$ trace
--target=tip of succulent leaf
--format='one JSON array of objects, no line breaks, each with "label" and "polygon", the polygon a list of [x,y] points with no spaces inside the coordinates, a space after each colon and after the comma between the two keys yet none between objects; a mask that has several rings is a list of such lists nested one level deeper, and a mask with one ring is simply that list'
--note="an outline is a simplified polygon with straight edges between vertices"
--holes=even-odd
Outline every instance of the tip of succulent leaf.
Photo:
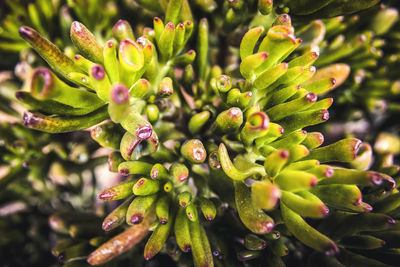
[{"label": "tip of succulent leaf", "polygon": [[327,121],[328,120],[330,116],[329,115],[329,111],[327,110],[322,110],[321,118],[323,121]]},{"label": "tip of succulent leaf", "polygon": [[183,250],[183,252],[187,252],[186,253],[190,251],[191,249],[191,245],[184,245]]},{"label": "tip of succulent leaf", "polygon": [[129,169],[125,168],[121,169],[120,168],[119,173],[120,175],[127,176],[129,173]]},{"label": "tip of succulent leaf", "polygon": [[35,70],[31,78],[30,90],[32,95],[40,99],[44,99],[45,98],[52,93],[53,85],[53,78],[52,74],[49,69],[43,68],[38,68],[40,69]]},{"label": "tip of succulent leaf", "polygon": [[123,85],[121,84],[117,84],[119,85],[114,86],[111,91],[111,97],[114,102],[118,104],[122,104],[127,102],[128,100],[129,102],[129,97],[130,97],[128,89]]},{"label": "tip of succulent leaf", "polygon": [[149,125],[144,125],[140,127],[136,130],[136,136],[141,140],[145,140],[150,138],[153,132],[153,130],[151,126]]},{"label": "tip of succulent leaf", "polygon": [[329,244],[324,250],[324,254],[327,256],[333,256],[339,253],[339,250],[335,243],[334,244],[333,242]]},{"label": "tip of succulent leaf", "polygon": [[95,79],[100,80],[104,79],[105,75],[105,71],[103,67],[99,65],[94,65],[91,69],[91,71],[90,69],[92,75]]}]

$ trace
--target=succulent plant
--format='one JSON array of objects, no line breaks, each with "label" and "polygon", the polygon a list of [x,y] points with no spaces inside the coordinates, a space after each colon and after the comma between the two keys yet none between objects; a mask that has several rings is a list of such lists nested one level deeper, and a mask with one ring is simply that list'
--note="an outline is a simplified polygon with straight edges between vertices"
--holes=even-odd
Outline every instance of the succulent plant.
[{"label": "succulent plant", "polygon": [[[291,266],[297,264],[312,266],[394,266],[398,257],[398,173],[397,156],[400,150],[396,124],[386,132],[374,132],[365,136],[374,146],[342,132],[334,136],[335,124],[326,123],[334,97],[353,96],[377,81],[389,79],[394,87],[396,78],[383,71],[372,72],[377,68],[368,62],[377,60],[383,37],[396,39],[396,35],[378,26],[389,9],[374,7],[356,15],[347,15],[374,6],[378,1],[287,1],[207,1],[200,0],[138,1],[125,5],[138,8],[142,22],[118,21],[110,28],[111,13],[103,14],[100,5],[85,9],[82,1],[67,1],[81,22],[71,20],[70,39],[57,42],[39,23],[19,27],[18,33],[48,65],[32,64],[32,52],[23,52],[15,74],[24,82],[20,88],[10,81],[0,83],[5,89],[0,92],[1,111],[12,119],[18,116],[20,108],[13,109],[16,102],[25,108],[21,124],[1,123],[2,157],[0,162],[8,172],[0,178],[0,187],[13,195],[27,180],[15,180],[19,176],[25,176],[34,189],[25,190],[23,204],[34,210],[39,204],[47,207],[38,217],[50,215],[49,224],[53,232],[52,253],[65,266],[106,264],[111,266],[135,262],[135,266],[175,264],[179,266]],[[370,71],[370,79],[358,84],[349,79],[362,70]],[[93,171],[105,161],[104,154],[108,155],[108,174]],[[377,33],[376,38],[367,28],[364,18],[373,14],[374,20],[369,29]],[[328,125],[328,144],[325,139],[321,125]],[[28,8],[40,10],[45,6],[31,3]],[[371,100],[370,95],[363,95],[365,100],[355,99],[363,104]],[[35,194],[39,195],[33,203],[26,202]],[[152,27],[146,21],[155,15]],[[383,94],[386,99],[394,99],[392,94]],[[395,57],[388,55],[382,64]],[[20,200],[12,195],[7,201]],[[62,52],[66,44],[74,46]]]}]

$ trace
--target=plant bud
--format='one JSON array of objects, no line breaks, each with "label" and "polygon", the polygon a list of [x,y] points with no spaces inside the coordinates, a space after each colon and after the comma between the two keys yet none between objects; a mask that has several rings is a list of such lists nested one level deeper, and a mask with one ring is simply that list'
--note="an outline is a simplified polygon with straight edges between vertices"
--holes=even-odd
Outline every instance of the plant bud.
[{"label": "plant bud", "polygon": [[232,82],[230,77],[225,75],[220,75],[220,76],[211,80],[211,86],[216,90],[220,92],[225,93],[229,91],[232,87]]},{"label": "plant bud", "polygon": [[184,23],[185,28],[184,43],[185,44],[186,44],[191,36],[192,33],[194,28],[194,23],[190,20],[186,20]]},{"label": "plant bud", "polygon": [[121,141],[120,150],[123,157],[127,160],[136,160],[140,157],[151,154],[157,151],[158,145],[158,138],[152,128],[150,124],[142,118],[140,114],[136,111],[130,109],[129,115],[120,123],[124,128],[128,130],[124,135]]},{"label": "plant bud", "polygon": [[143,51],[145,68],[148,64],[152,63],[151,62],[153,57],[153,49],[155,49],[153,44],[147,38],[143,36],[142,36],[137,39],[137,43]]},{"label": "plant bud", "polygon": [[160,38],[160,37],[164,30],[164,24],[162,20],[160,18],[156,17],[153,20],[153,25],[155,33],[155,38],[158,43]]},{"label": "plant bud", "polygon": [[57,257],[64,251],[69,247],[76,245],[79,241],[74,239],[66,238],[65,239],[61,239],[57,241],[56,245],[51,249],[52,254]]},{"label": "plant bud", "polygon": [[81,242],[77,244],[70,247],[66,249],[58,255],[58,261],[62,264],[75,261],[80,259],[89,253],[92,248],[91,247],[87,242]]},{"label": "plant bud", "polygon": [[329,109],[333,103],[333,98],[325,98],[325,99],[318,101],[314,104],[310,106],[312,107],[307,108],[307,110],[316,110],[325,109]]},{"label": "plant bud", "polygon": [[89,73],[89,70],[95,63],[78,54],[76,54],[73,59],[74,59],[75,65],[79,67],[81,71],[87,74]]},{"label": "plant bud", "polygon": [[315,75],[316,71],[316,67],[314,66],[310,66],[307,68],[305,68],[303,72],[297,78],[292,81],[291,80],[291,84],[302,84],[306,81],[307,81],[312,77]]}]

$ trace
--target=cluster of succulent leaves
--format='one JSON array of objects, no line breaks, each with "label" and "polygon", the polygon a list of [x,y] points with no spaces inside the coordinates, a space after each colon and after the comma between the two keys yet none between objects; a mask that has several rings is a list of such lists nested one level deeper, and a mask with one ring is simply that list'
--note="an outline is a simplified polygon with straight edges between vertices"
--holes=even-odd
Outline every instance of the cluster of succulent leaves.
[{"label": "cluster of succulent leaves", "polygon": [[[390,6],[380,5],[356,15],[347,18],[339,17],[326,21],[326,40],[322,45],[321,54],[325,54],[317,64],[324,66],[334,61],[348,64],[352,68],[352,73],[345,86],[346,88],[341,96],[337,98],[339,103],[350,102],[362,107],[369,113],[376,115],[380,115],[383,113],[390,114],[398,111],[398,103],[399,85],[396,75],[392,72],[398,63],[397,55],[398,53],[397,41],[398,23],[398,10]],[[352,49],[344,49],[344,47],[351,48]]]},{"label": "cluster of succulent leaves", "polygon": [[[58,2],[36,1],[28,4],[7,2],[14,15],[29,13],[26,27],[9,16],[2,25],[5,48],[20,51],[29,45],[48,63],[41,66],[32,52],[23,51],[14,73],[24,82],[19,90],[15,82],[1,81],[1,111],[14,120],[21,110],[17,105],[24,107],[23,126],[17,122],[1,124],[1,165],[6,169],[0,180],[0,189],[7,193],[2,196],[3,209],[18,213],[0,225],[5,233],[11,223],[37,229],[43,225],[43,217],[51,213],[49,223],[55,243],[51,252],[66,266],[135,264],[139,266],[174,262],[180,266],[282,266],[301,263],[310,266],[394,266],[399,259],[400,233],[398,223],[400,200],[397,188],[399,166],[394,163],[400,144],[397,134],[377,131],[366,136],[375,146],[362,142],[345,129],[347,138],[324,145],[324,137],[317,125],[325,123],[329,133],[342,126],[326,123],[333,100],[327,93],[358,106],[369,117],[377,100],[388,99],[396,112],[396,71],[398,44],[397,9],[377,6],[356,15],[338,17],[371,7],[380,1],[283,1],[137,0],[133,7],[143,12],[143,22],[134,21],[136,28],[124,19],[110,25],[118,13],[114,1],[105,1],[112,11],[102,12],[106,3],[97,5],[90,1],[66,1],[79,21],[62,21],[71,17],[56,14],[69,10]],[[104,162],[104,153],[108,154],[108,173],[100,175],[113,177],[111,188],[96,184],[99,174],[93,170]],[[29,212],[37,226],[22,225],[19,209]],[[30,246],[26,251],[49,249],[48,240],[33,238],[32,243],[45,242],[45,246]],[[52,29],[49,22],[60,19],[61,35]],[[110,204],[100,208],[93,198],[94,193]],[[9,233],[5,244],[24,242]],[[66,25],[70,26],[70,41],[66,36]],[[388,16],[392,18],[390,25],[380,26],[385,23]],[[15,46],[9,45],[11,36]],[[90,132],[80,131],[90,127]]]}]

